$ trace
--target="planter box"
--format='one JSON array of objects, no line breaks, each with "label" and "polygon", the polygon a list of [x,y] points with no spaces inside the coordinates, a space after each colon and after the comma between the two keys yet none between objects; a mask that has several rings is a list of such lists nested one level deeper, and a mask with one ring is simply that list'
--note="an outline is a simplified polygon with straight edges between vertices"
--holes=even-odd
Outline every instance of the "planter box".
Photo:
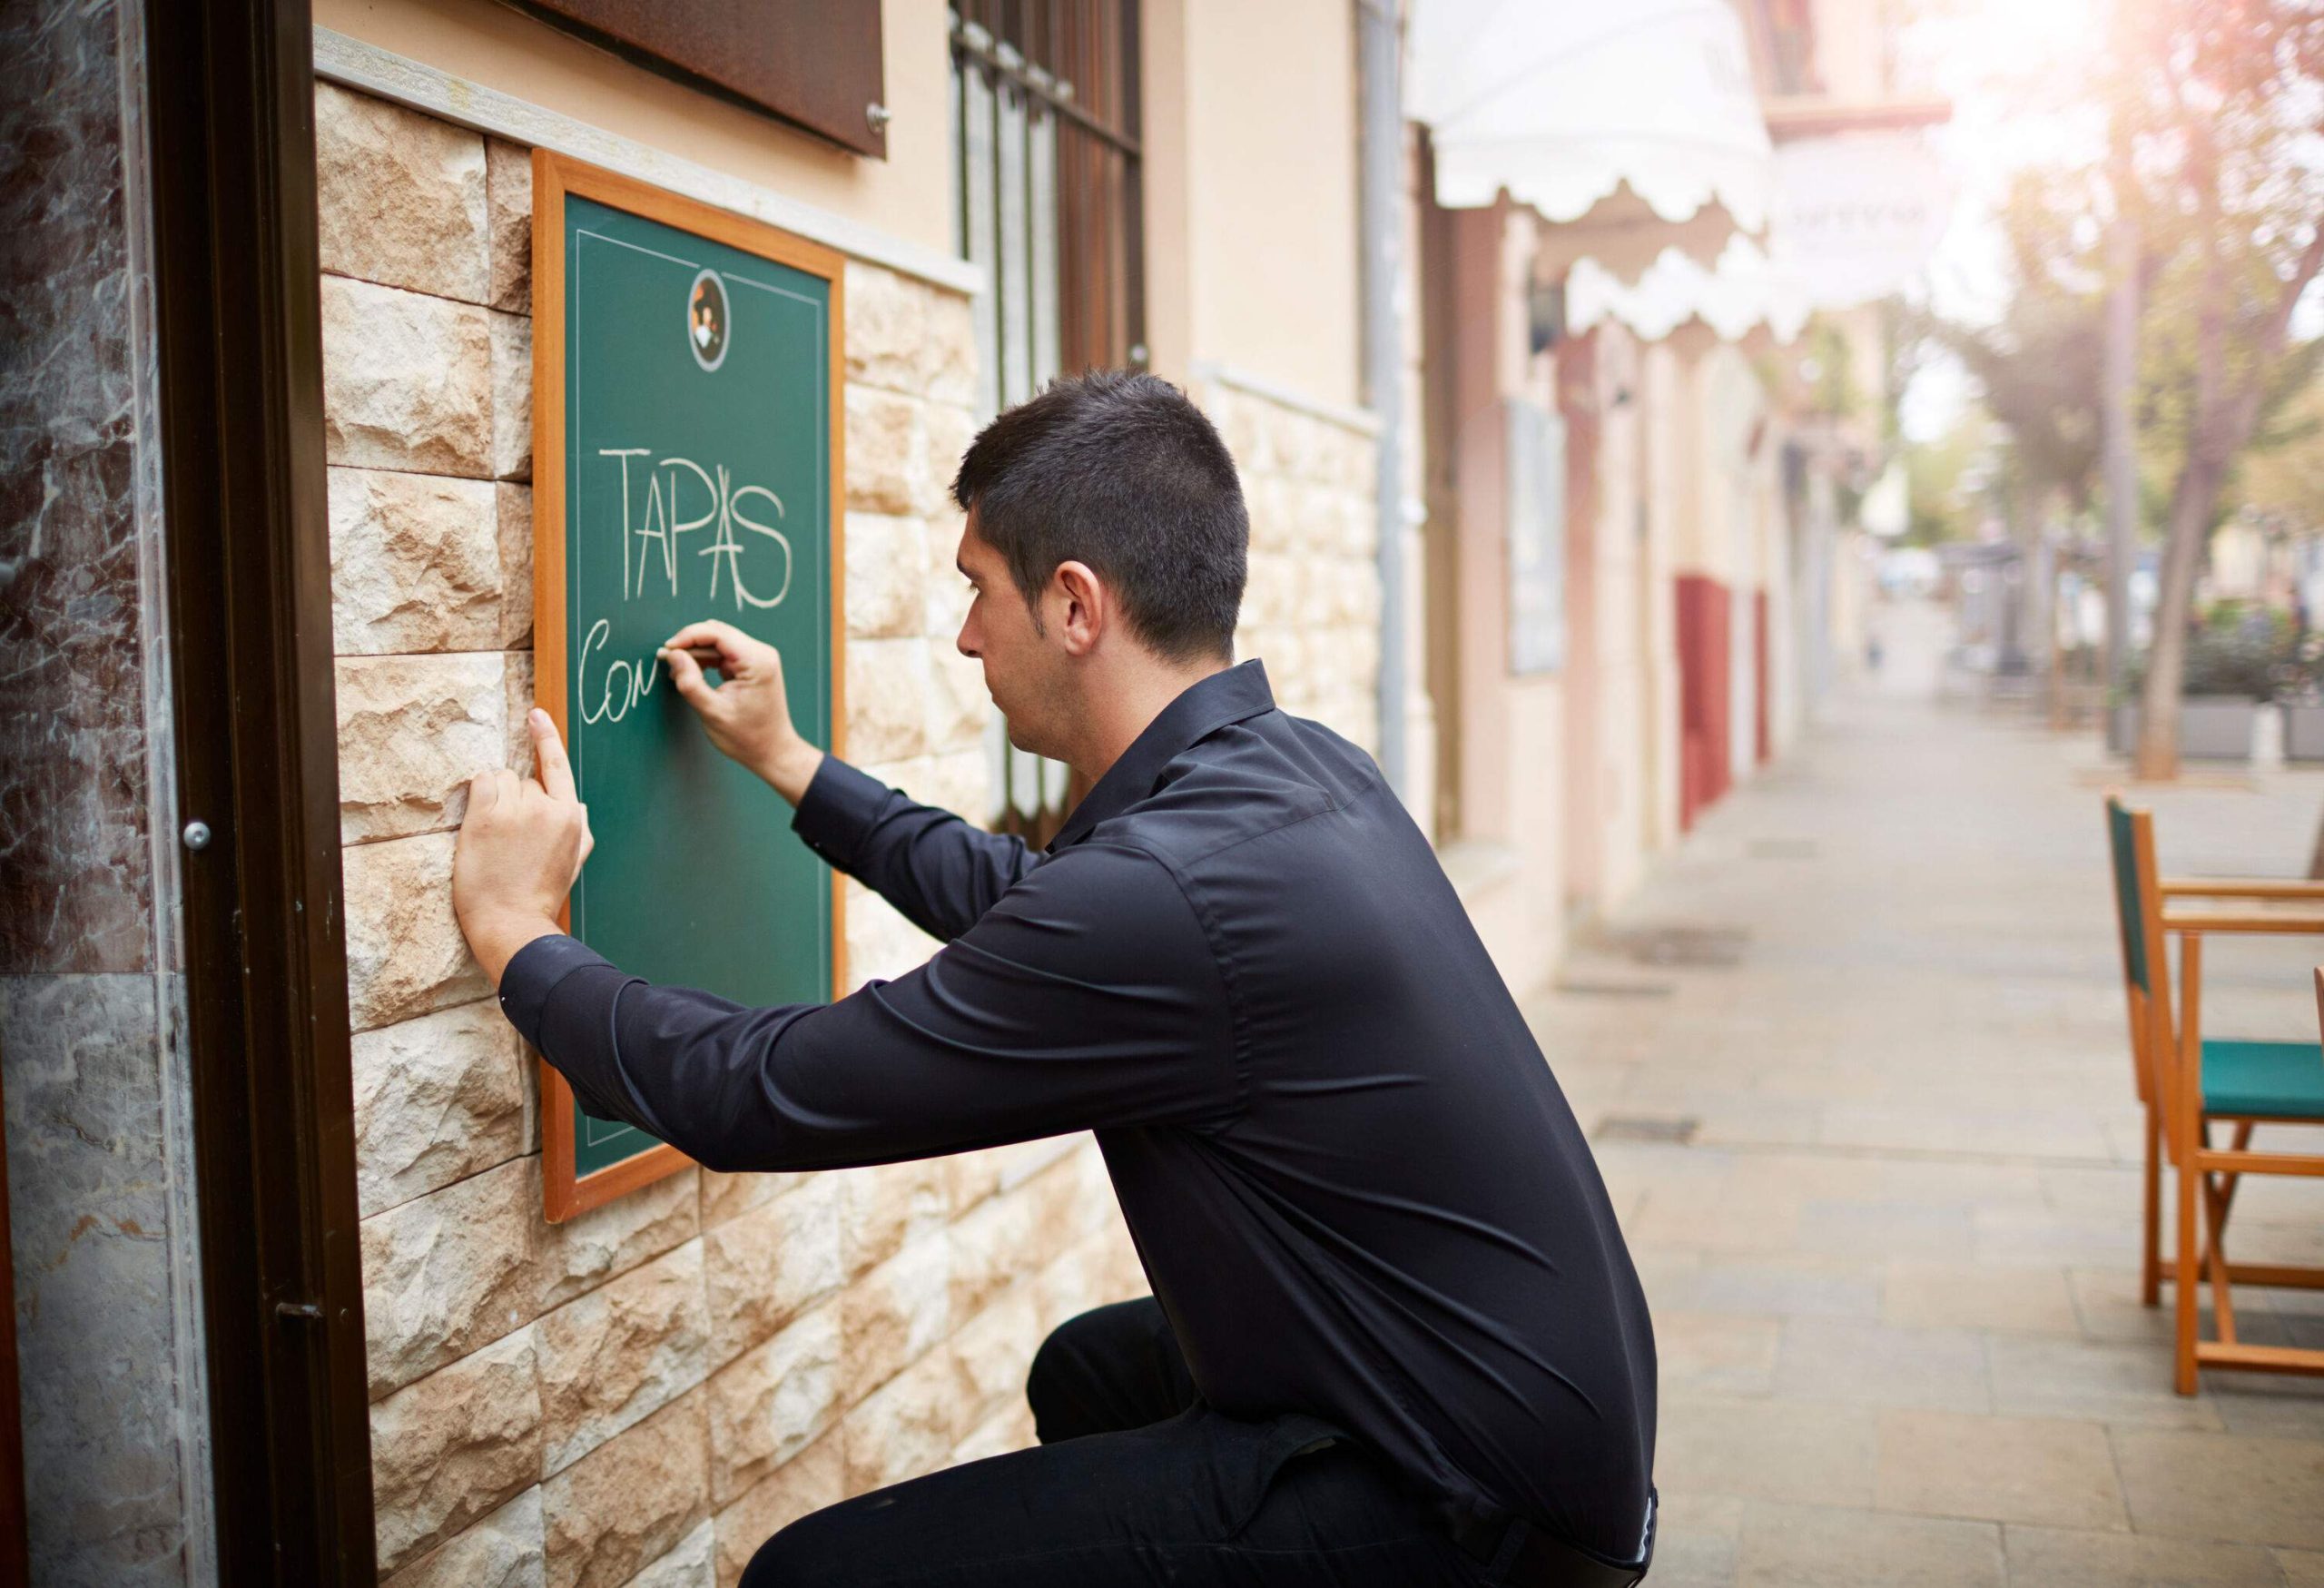
[{"label": "planter box", "polygon": [[[2195,696],[2181,702],[2179,743],[2180,755],[2190,759],[2247,761],[2251,758],[2260,704],[2240,696]],[[2114,706],[2109,716],[2109,748],[2118,754],[2130,754],[2135,745],[2141,711],[2134,705]]]},{"label": "planter box", "polygon": [[2292,704],[2282,706],[2286,759],[2295,761],[2324,761],[2324,704]]}]

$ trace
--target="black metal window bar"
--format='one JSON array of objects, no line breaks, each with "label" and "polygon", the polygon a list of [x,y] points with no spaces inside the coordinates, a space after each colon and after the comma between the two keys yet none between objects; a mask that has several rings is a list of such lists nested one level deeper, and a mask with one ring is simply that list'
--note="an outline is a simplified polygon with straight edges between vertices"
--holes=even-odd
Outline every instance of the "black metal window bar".
[{"label": "black metal window bar", "polygon": [[[950,12],[952,121],[956,158],[955,243],[959,254],[983,268],[987,286],[973,306],[979,357],[979,421],[1033,395],[1060,371],[1145,363],[1136,0],[963,0]],[[1055,833],[1079,795],[1065,766],[1009,746],[998,722],[990,740],[999,827],[1040,843]]]}]

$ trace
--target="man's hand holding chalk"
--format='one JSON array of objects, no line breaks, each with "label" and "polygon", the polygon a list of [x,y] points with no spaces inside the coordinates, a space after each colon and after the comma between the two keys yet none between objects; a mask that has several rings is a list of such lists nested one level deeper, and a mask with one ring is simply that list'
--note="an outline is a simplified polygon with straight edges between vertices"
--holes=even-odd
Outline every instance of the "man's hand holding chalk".
[{"label": "man's hand holding chalk", "polygon": [[[760,776],[793,804],[799,803],[825,755],[797,734],[790,714],[781,657],[776,648],[724,622],[709,620],[688,625],[671,636],[656,653],[669,669],[676,691],[699,715],[715,748]],[[717,670],[724,682],[713,687],[704,676],[705,668]]]}]

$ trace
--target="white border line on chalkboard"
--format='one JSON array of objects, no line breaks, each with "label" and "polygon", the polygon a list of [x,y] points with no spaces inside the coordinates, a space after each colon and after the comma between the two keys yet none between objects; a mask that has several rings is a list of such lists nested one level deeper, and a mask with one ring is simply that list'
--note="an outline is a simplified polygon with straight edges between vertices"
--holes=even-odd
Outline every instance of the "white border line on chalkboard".
[{"label": "white border line on chalkboard", "polygon": [[576,226],[574,230],[576,238],[590,238],[673,262],[690,270],[703,269],[700,261],[689,261],[606,234],[596,232],[586,228]]},{"label": "white border line on chalkboard", "polygon": [[745,276],[721,271],[734,280],[774,295],[782,296],[813,309],[819,316],[822,313],[823,306],[813,298],[777,285],[754,281]]}]

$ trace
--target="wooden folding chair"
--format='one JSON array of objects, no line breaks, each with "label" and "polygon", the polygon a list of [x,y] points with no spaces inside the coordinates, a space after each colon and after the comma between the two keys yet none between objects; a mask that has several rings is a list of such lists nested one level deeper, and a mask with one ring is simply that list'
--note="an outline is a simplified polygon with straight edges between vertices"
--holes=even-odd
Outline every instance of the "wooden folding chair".
[{"label": "wooden folding chair", "polygon": [[[2201,1366],[2324,1375],[2324,1350],[2251,1345],[2237,1338],[2231,1284],[2324,1288],[2324,1268],[2230,1263],[2224,1234],[2238,1180],[2244,1172],[2324,1176],[2324,1155],[2254,1151],[2250,1145],[2255,1125],[2270,1122],[2324,1124],[2324,1043],[2203,1038],[2200,1029],[2203,938],[2211,934],[2324,934],[2324,883],[2220,879],[2162,880],[2156,863],[2151,812],[2130,809],[2110,794],[2107,806],[2135,1077],[2146,1116],[2142,1301],[2156,1306],[2162,1277],[2159,1250],[2162,1163],[2165,1156],[2177,1172],[2177,1238],[2171,1278],[2175,1287],[2178,1391],[2191,1396]],[[2201,1339],[2197,1312],[2198,1267],[2211,1286],[2217,1339]],[[2166,949],[2171,934],[2181,939],[2178,1021],[2174,1024]],[[2212,1122],[2232,1127],[2231,1146],[2221,1149],[2211,1143]],[[2236,902],[2172,910],[2171,900]],[[2324,969],[2319,969],[2319,1021],[2324,1022]],[[2199,1189],[2205,1229],[2196,1228]]]}]

